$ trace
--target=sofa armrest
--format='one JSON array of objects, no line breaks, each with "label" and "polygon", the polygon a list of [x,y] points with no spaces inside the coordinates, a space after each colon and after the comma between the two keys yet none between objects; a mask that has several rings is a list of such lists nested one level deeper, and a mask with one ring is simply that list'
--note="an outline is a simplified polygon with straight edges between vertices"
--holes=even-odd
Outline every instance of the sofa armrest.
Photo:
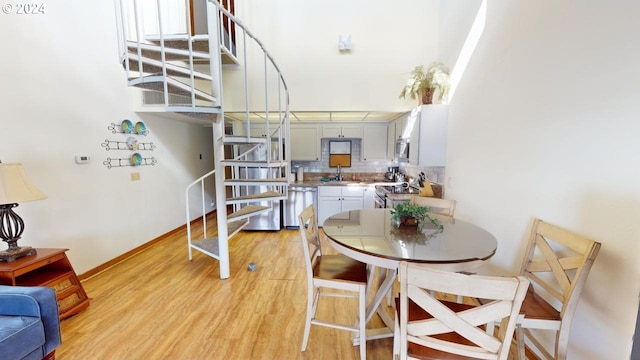
[{"label": "sofa armrest", "polygon": [[47,287],[0,286],[0,314],[5,315],[30,316],[41,317],[43,323],[45,334],[45,353],[51,352],[61,343],[61,339],[58,304],[55,291],[51,288]]}]

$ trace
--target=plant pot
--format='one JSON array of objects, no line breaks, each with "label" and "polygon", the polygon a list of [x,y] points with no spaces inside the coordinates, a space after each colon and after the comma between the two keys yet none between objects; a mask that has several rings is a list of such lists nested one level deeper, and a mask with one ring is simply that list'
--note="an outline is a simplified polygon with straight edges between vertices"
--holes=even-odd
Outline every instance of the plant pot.
[{"label": "plant pot", "polygon": [[418,221],[416,218],[412,217],[401,217],[400,220],[401,224],[408,226],[416,226],[418,225]]},{"label": "plant pot", "polygon": [[421,97],[422,104],[432,104],[433,102],[433,97],[435,89],[433,88],[429,88],[424,90],[424,93],[422,93],[422,99]]}]

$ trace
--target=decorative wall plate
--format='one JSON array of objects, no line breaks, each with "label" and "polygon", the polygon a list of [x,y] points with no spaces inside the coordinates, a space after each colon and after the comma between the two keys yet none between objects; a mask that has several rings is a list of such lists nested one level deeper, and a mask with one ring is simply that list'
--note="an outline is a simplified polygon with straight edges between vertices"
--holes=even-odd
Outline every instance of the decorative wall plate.
[{"label": "decorative wall plate", "polygon": [[146,130],[146,125],[141,121],[140,121],[135,124],[135,133],[140,134],[145,134]]},{"label": "decorative wall plate", "polygon": [[126,141],[126,142],[128,149],[133,150],[138,150],[139,147],[138,140],[133,137],[128,137]]},{"label": "decorative wall plate", "polygon": [[134,130],[133,125],[131,121],[127,119],[126,119],[122,121],[121,126],[123,132],[126,133],[130,133]]},{"label": "decorative wall plate", "polygon": [[133,166],[139,166],[142,162],[143,158],[141,154],[139,153],[134,153],[131,157],[131,162]]}]

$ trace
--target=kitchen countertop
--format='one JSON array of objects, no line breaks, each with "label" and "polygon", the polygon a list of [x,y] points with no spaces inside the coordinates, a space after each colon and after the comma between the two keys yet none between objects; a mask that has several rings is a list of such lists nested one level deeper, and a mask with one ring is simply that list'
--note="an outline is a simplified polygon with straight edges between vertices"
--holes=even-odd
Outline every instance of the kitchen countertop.
[{"label": "kitchen countertop", "polygon": [[364,186],[374,186],[379,185],[392,186],[402,183],[388,182],[350,181],[342,180],[344,181],[330,181],[326,182],[313,180],[305,181],[307,180],[301,182],[297,181],[289,183],[291,187],[313,186],[346,186],[350,185],[355,186],[355,185]]},{"label": "kitchen countertop", "polygon": [[[298,181],[290,183],[290,187],[307,187],[330,186],[374,186],[378,185],[385,186],[391,186],[403,184],[402,182],[370,181],[333,181],[325,182],[314,180]],[[419,190],[412,188],[413,192],[405,193],[389,193],[388,196],[394,200],[408,200],[413,196],[418,196]],[[443,193],[443,189],[442,185],[435,183],[430,183],[434,193],[434,197],[442,198]]]}]

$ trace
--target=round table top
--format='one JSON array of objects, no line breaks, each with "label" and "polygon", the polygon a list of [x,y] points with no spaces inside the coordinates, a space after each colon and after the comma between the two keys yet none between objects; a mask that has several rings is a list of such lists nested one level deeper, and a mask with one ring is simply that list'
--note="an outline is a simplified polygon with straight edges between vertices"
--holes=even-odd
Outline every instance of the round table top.
[{"label": "round table top", "polygon": [[427,221],[421,232],[416,226],[397,225],[392,222],[390,209],[360,209],[332,215],[323,223],[323,230],[326,235],[339,246],[352,251],[358,255],[372,256],[395,261],[406,261],[438,264],[468,262],[478,260],[485,260],[494,255],[497,248],[496,238],[489,232],[473,224],[457,219],[435,214],[428,214],[442,225],[442,230]]}]

